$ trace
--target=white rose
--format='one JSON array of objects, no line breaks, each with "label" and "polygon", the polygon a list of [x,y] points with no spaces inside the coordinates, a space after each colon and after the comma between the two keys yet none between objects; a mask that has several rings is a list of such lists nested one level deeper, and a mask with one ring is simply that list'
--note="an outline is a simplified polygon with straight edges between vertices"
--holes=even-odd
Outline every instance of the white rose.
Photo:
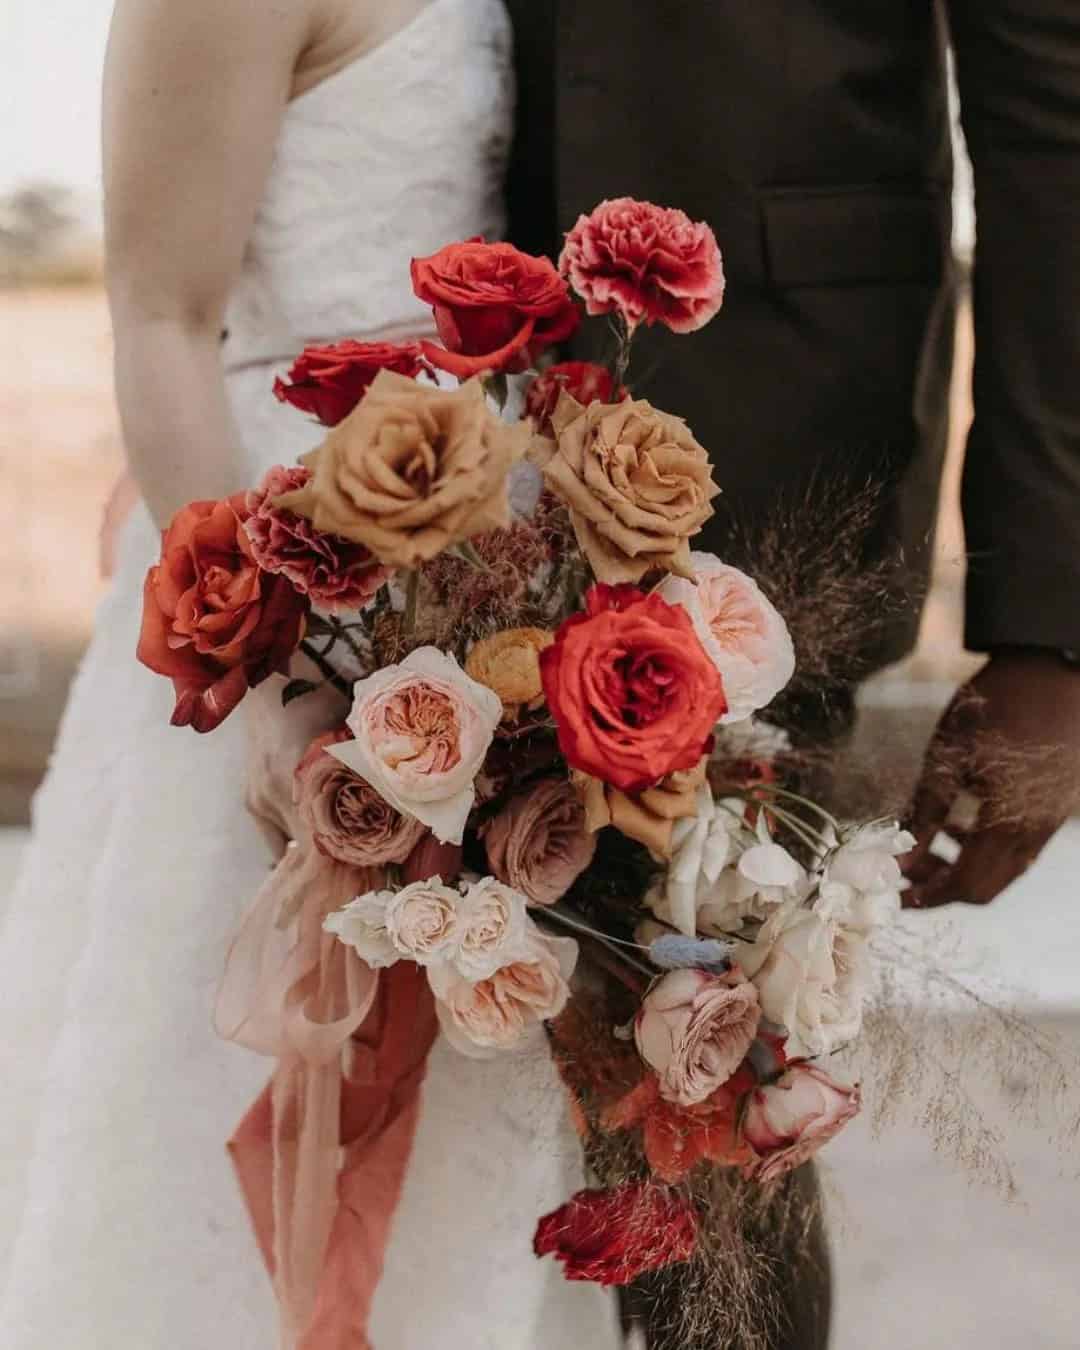
[{"label": "white rose", "polygon": [[784,620],[752,578],[708,553],[694,552],[690,556],[695,582],[670,573],[657,589],[662,598],[687,609],[702,644],[722,675],[728,709],[721,723],[741,721],[769,703],[789,681],[795,669],[795,657],[790,635]]},{"label": "white rose", "polygon": [[716,882],[737,847],[738,819],[721,803],[716,803],[707,784],[697,789],[696,815],[675,821],[672,833],[672,852],[667,871],[646,897],[646,902],[657,916],[689,936],[695,935],[698,898],[701,887]]},{"label": "white rose", "polygon": [[461,899],[459,941],[452,960],[457,972],[464,978],[474,982],[491,977],[505,961],[508,953],[520,949],[524,940],[527,926],[527,901],[524,895],[490,875],[470,885]]},{"label": "white rose", "polygon": [[545,936],[529,921],[523,941],[509,959],[488,978],[474,982],[467,979],[449,963],[429,968],[428,974],[442,1031],[453,1048],[472,1058],[488,1058],[500,1052],[517,1049],[542,1022],[559,1016],[569,999],[569,980],[577,960],[578,948],[573,940]]},{"label": "white rose", "polygon": [[394,893],[389,891],[371,892],[356,898],[342,909],[331,913],[325,919],[323,925],[324,930],[337,936],[341,942],[355,949],[363,961],[376,970],[394,965],[402,957],[386,928],[387,905],[394,899]]},{"label": "white rose", "polygon": [[782,845],[767,841],[746,849],[733,867],[726,870],[711,887],[699,896],[697,926],[699,931],[711,936],[735,935],[748,920],[765,920],[779,905],[804,899],[809,890],[809,879],[804,869]]},{"label": "white rose", "polygon": [[437,876],[428,880],[418,881],[404,887],[391,897],[386,905],[385,924],[388,935],[399,955],[420,965],[427,966],[451,956],[459,946],[461,929],[459,911],[461,897],[458,891],[446,885]]},{"label": "white rose", "polygon": [[811,1058],[830,1053],[854,1039],[860,1030],[869,962],[865,928],[850,923],[848,910],[791,901],[778,908],[764,923],[754,943],[739,943],[734,957],[757,988],[764,1018],[785,1028],[789,1037],[785,1049],[788,1058]]},{"label": "white rose", "polygon": [[903,883],[903,877],[897,858],[915,846],[915,837],[892,822],[874,822],[858,828],[829,857],[821,882],[821,894],[833,905],[859,906],[866,927],[880,922],[898,905]]},{"label": "white rose", "polygon": [[394,808],[426,824],[442,842],[460,843],[475,797],[475,780],[502,715],[501,701],[491,690],[469,677],[452,657],[430,646],[414,650],[402,663],[381,670],[354,684],[354,704],[347,723],[355,739],[328,747],[328,751],[365,780]]}]

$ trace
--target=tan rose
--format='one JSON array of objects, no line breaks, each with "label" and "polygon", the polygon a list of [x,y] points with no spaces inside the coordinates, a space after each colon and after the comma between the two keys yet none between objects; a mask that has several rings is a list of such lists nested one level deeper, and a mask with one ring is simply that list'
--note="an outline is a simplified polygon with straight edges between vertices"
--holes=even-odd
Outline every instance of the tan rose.
[{"label": "tan rose", "polygon": [[654,786],[638,794],[627,794],[589,775],[577,774],[574,779],[584,801],[587,829],[593,833],[607,826],[614,826],[624,835],[645,845],[659,862],[669,859],[672,853],[674,828],[677,821],[695,816],[698,810],[697,794],[706,777],[707,757],[703,757],[696,767],[670,774]]},{"label": "tan rose", "polygon": [[637,582],[649,569],[662,568],[692,578],[689,542],[713,513],[710,501],[720,491],[712,480],[709,457],[681,419],[658,410],[640,399],[613,404],[593,403],[586,409],[565,391],[551,419],[557,440],[533,445],[529,457],[546,461],[543,472],[548,487],[568,506],[578,542],[600,582]]},{"label": "tan rose", "polygon": [[425,385],[383,369],[355,409],[302,462],[313,474],[305,486],[277,498],[273,504],[311,519],[316,528],[362,543],[385,565],[411,568],[432,558],[452,544],[508,523],[507,476],[511,465],[523,455],[531,433],[526,424],[507,425],[489,411],[480,381],[475,378],[452,392]]},{"label": "tan rose", "polygon": [[555,640],[551,633],[536,627],[522,627],[502,631],[480,641],[471,649],[464,668],[470,677],[494,691],[502,702],[506,720],[515,720],[523,709],[537,708],[544,702],[538,654]]}]

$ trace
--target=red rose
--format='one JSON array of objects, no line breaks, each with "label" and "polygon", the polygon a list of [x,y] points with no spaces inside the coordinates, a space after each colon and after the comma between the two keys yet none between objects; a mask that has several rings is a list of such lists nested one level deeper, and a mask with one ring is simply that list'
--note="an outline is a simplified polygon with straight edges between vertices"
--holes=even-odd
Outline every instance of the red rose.
[{"label": "red rose", "polygon": [[582,1189],[560,1208],[540,1220],[534,1238],[534,1251],[539,1258],[552,1253],[563,1263],[567,1280],[594,1282],[605,1286],[627,1285],[646,1272],[691,1259],[697,1245],[696,1217],[687,1200],[671,1191],[644,1183],[629,1183],[610,1190]]},{"label": "red rose", "polygon": [[561,625],[554,643],[539,654],[546,704],[556,720],[559,745],[569,764],[626,792],[638,792],[676,770],[693,768],[706,752],[714,726],[727,707],[720,675],[698,639],[687,611],[629,585],[611,586],[599,584],[586,593],[586,611],[572,616]]},{"label": "red rose", "polygon": [[246,494],[246,509],[250,514],[244,525],[256,561],[264,571],[285,576],[299,592],[327,611],[359,609],[367,605],[393,572],[380,564],[362,544],[316,529],[308,519],[272,503],[277,497],[305,486],[312,474],[307,468],[277,466],[269,471],[259,489]]},{"label": "red rose", "polygon": [[308,602],[283,575],[270,575],[260,570],[244,525],[248,515],[243,492],[224,500],[193,503],[181,510],[164,533],[160,563],[150,568],[145,582],[142,626],[137,651],[138,659],[153,671],[171,678],[178,696],[171,724],[206,732],[218,726],[249,690],[274,672],[286,672],[289,659],[303,637]]},{"label": "red rose", "polygon": [[289,384],[279,378],[274,381],[274,392],[277,398],[313,415],[325,426],[336,426],[354,409],[380,370],[388,369],[409,377],[416,377],[424,367],[419,345],[415,344],[372,343],[348,340],[336,344],[306,347],[288,372]]},{"label": "red rose", "polygon": [[444,349],[427,342],[420,344],[429,363],[465,379],[480,372],[526,371],[542,350],[569,337],[579,325],[580,315],[559,273],[549,259],[524,254],[509,244],[474,239],[447,246],[430,257],[411,261],[414,294],[433,307],[436,324]]},{"label": "red rose", "polygon": [[724,291],[722,260],[716,238],[707,224],[692,222],[682,211],[658,207],[629,197],[602,202],[589,216],[582,215],[568,235],[558,265],[593,316],[617,311],[632,331],[641,321],[651,325],[659,321],[678,334],[695,331],[712,319],[721,307]]},{"label": "red rose", "polygon": [[622,386],[616,395],[612,373],[601,365],[585,361],[570,361],[550,366],[530,383],[525,398],[525,413],[533,418],[540,434],[553,437],[550,418],[564,389],[585,407],[595,401],[607,404],[619,401],[628,396],[628,391]]}]

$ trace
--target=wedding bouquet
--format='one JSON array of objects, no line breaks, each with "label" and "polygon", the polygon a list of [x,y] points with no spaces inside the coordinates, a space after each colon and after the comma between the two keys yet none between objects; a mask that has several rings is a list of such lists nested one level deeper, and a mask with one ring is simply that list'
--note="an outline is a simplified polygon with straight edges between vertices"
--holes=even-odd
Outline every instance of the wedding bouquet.
[{"label": "wedding bouquet", "polygon": [[[432,307],[442,345],[347,342],[306,349],[274,393],[327,426],[326,439],[297,465],[275,467],[249,492],[184,508],[164,533],[161,560],[147,576],[139,659],[176,685],[174,724],[209,732],[269,676],[283,676],[281,720],[317,706],[320,728],[301,755],[275,767],[289,785],[277,817],[292,843],[253,906],[231,952],[217,1015],[221,1033],[279,1058],[275,1080],[239,1131],[232,1147],[295,1342],[365,1308],[364,1276],[348,1269],[350,1232],[378,1227],[360,1178],[379,1139],[382,1195],[401,1177],[424,1058],[437,1026],[462,1055],[509,1054],[546,1028],[597,1183],[537,1222],[535,1252],[561,1259],[568,1277],[617,1285],[697,1259],[724,1213],[711,1180],[719,1173],[766,1190],[838,1132],[860,1110],[859,1088],[833,1078],[828,1058],[859,1036],[872,932],[899,910],[899,857],[914,841],[889,820],[842,823],[785,777],[786,738],[766,717],[797,665],[786,620],[751,576],[693,545],[722,486],[722,472],[680,417],[633,396],[629,359],[641,324],[691,334],[719,313],[725,284],[714,234],[682,213],[627,199],[604,203],[574,226],[557,265],[502,243],[458,242],[411,264],[414,292]],[[611,320],[612,361],[538,364],[582,322],[582,311]]]}]

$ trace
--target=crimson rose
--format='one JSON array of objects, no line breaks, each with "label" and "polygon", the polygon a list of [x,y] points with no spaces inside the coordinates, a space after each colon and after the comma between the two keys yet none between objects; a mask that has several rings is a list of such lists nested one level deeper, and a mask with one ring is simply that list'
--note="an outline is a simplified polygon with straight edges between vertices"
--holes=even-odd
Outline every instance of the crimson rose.
[{"label": "crimson rose", "polygon": [[270,575],[259,568],[245,526],[248,515],[244,492],[223,500],[195,502],[180,510],[163,535],[161,560],[148,571],[144,587],[144,606],[137,656],[151,670],[171,678],[178,697],[171,723],[204,732],[215,729],[243,698],[244,694],[274,672],[286,673],[289,659],[303,638],[308,602],[283,575]]},{"label": "crimson rose", "polygon": [[588,361],[569,361],[552,365],[532,381],[525,396],[525,412],[534,419],[538,431],[542,436],[555,437],[549,421],[564,389],[585,407],[596,401],[607,404],[620,401],[627,396],[627,390],[622,386],[616,394],[612,373],[605,367]]},{"label": "crimson rose", "polygon": [[539,658],[546,701],[556,721],[559,746],[570,765],[626,792],[639,791],[675,771],[695,766],[707,750],[713,728],[727,707],[720,675],[698,639],[687,611],[632,586],[597,584],[586,595],[586,610],[567,619]]},{"label": "crimson rose", "polygon": [[690,333],[704,326],[720,309],[725,289],[720,249],[709,225],[692,222],[685,213],[626,197],[602,202],[590,215],[582,215],[568,235],[559,262],[560,270],[584,301],[590,316],[618,312],[632,331],[638,324],[660,322],[676,333]]},{"label": "crimson rose", "polygon": [[610,1190],[582,1189],[560,1208],[540,1220],[534,1238],[534,1251],[538,1257],[553,1253],[563,1264],[567,1280],[595,1282],[604,1286],[627,1285],[646,1272],[691,1259],[697,1245],[696,1218],[687,1200],[671,1191],[643,1183],[629,1183]]},{"label": "crimson rose", "polygon": [[277,398],[313,415],[325,426],[336,426],[354,409],[380,370],[388,369],[412,378],[419,374],[424,365],[419,346],[415,344],[400,345],[346,340],[335,344],[306,346],[288,373],[288,383],[279,378],[274,381],[274,392]]},{"label": "crimson rose", "polygon": [[580,314],[555,266],[547,258],[528,256],[507,243],[487,243],[479,237],[447,246],[428,258],[411,261],[412,286],[418,298],[432,306],[437,328],[445,348],[426,342],[420,345],[429,363],[464,379],[481,372],[519,372],[527,369],[544,349],[569,337],[580,323]]}]

